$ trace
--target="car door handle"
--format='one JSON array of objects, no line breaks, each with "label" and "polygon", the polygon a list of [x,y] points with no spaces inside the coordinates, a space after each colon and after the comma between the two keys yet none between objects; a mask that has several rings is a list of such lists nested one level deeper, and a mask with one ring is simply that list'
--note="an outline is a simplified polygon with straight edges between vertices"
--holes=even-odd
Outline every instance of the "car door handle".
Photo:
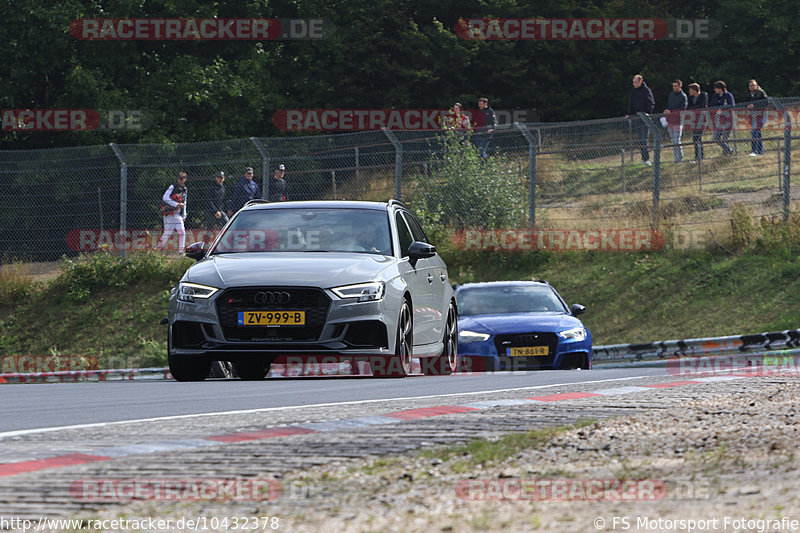
[{"label": "car door handle", "polygon": [[431,283],[432,285],[433,279],[434,279],[432,274],[430,273],[429,272],[427,279],[430,285]]}]

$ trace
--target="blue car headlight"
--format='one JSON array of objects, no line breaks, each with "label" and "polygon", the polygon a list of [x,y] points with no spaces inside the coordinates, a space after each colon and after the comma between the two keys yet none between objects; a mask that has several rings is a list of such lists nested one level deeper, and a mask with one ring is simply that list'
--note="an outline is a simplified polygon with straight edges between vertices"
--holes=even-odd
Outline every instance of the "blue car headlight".
[{"label": "blue car headlight", "polygon": [[587,336],[587,330],[583,327],[576,327],[570,329],[559,332],[558,335],[564,339],[568,339],[577,341],[581,341],[585,340]]},{"label": "blue car headlight", "polygon": [[490,338],[490,334],[476,332],[468,330],[463,330],[459,332],[459,342],[466,343],[481,342],[485,341]]}]

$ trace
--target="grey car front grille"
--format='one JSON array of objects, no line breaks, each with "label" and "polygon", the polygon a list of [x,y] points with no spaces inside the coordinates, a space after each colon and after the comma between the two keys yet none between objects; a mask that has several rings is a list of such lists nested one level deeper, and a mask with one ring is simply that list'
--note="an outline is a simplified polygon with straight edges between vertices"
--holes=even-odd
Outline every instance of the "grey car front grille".
[{"label": "grey car front grille", "polygon": [[[242,342],[267,342],[271,343],[290,342],[317,342],[324,326],[331,301],[322,289],[312,288],[272,287],[228,288],[217,298],[216,305],[221,326],[227,341]],[[241,311],[304,311],[306,323],[302,326],[268,326],[251,327],[238,325],[238,313]]]}]

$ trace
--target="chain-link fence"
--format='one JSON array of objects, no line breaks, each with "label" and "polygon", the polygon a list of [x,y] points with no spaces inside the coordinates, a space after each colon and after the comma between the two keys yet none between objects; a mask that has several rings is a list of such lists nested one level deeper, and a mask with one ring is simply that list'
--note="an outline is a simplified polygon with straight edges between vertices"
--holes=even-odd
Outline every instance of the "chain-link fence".
[{"label": "chain-link fence", "polygon": [[[158,207],[163,193],[180,171],[188,172],[187,242],[208,238],[204,215],[206,190],[218,170],[229,174],[225,184],[229,199],[246,166],[255,168],[255,182],[266,192],[274,168],[284,163],[289,200],[332,199],[385,200],[398,197],[411,205],[428,223],[454,231],[499,229],[574,230],[592,231],[638,229],[717,235],[730,231],[732,210],[744,210],[751,216],[782,220],[797,212],[797,193],[791,190],[792,145],[800,131],[800,99],[769,99],[769,104],[757,109],[739,108],[575,122],[500,125],[493,133],[462,131],[374,131],[340,134],[241,139],[201,143],[118,145],[0,152],[0,256],[3,260],[45,261],[98,249],[125,250],[154,248],[164,226]],[[177,249],[177,236],[173,236],[166,249]]]}]

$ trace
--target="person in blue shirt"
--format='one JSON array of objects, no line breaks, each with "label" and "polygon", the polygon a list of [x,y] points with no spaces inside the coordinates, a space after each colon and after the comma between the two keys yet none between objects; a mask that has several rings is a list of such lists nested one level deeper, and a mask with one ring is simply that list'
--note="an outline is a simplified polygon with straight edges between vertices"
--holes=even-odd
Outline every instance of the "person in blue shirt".
[{"label": "person in blue shirt", "polygon": [[[730,132],[732,127],[732,113],[722,111],[718,111],[714,118],[714,132],[712,137],[712,141],[717,143],[723,148],[723,155],[729,156],[733,155],[734,151],[727,142],[730,136]],[[727,90],[725,81],[717,81],[713,84],[714,90],[714,94],[710,97],[709,108],[714,108],[729,109],[736,106],[734,96]]]},{"label": "person in blue shirt", "polygon": [[253,180],[254,174],[252,167],[246,167],[244,175],[235,186],[232,197],[229,214],[231,216],[245,205],[249,201],[255,199],[261,199],[262,197],[260,189],[257,183]]}]

